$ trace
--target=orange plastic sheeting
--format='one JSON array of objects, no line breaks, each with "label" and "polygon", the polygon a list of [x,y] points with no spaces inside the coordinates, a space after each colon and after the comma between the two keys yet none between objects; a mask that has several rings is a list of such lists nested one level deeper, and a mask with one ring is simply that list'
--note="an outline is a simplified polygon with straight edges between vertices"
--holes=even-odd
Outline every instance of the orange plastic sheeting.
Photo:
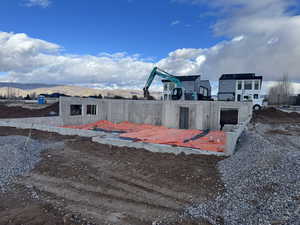
[{"label": "orange plastic sheeting", "polygon": [[148,124],[139,124],[128,122],[122,122],[117,124],[104,120],[93,123],[82,125],[78,125],[64,126],[64,128],[75,128],[80,129],[91,130],[95,128],[99,128],[108,131],[122,131],[126,133],[120,135],[120,137],[134,139],[135,141],[151,143],[164,144],[186,147],[210,151],[220,152],[224,152],[226,141],[226,136],[225,132],[221,131],[211,131],[206,135],[202,137],[197,138],[194,140],[189,140],[203,132],[199,130],[187,130],[168,128],[161,126],[156,126]]},{"label": "orange plastic sheeting", "polygon": [[81,125],[67,125],[62,127],[66,128],[81,129],[88,130],[92,130],[95,128],[99,128],[108,131],[115,131],[134,132],[139,131],[147,129],[161,129],[165,127],[160,126],[156,126],[148,124],[140,124],[132,123],[127,121],[119,123],[116,124],[106,120],[102,120],[97,122]]},{"label": "orange plastic sheeting", "polygon": [[177,146],[194,148],[204,150],[218,152],[224,152],[225,148],[226,140],[226,136],[224,132],[220,131],[213,131],[209,132],[206,136],[185,142],[184,141],[192,138],[202,132],[198,130],[192,130],[170,129],[166,128],[161,130],[159,129],[152,129],[135,132],[121,134],[120,137],[136,139],[137,141],[142,142],[173,145]]},{"label": "orange plastic sheeting", "polygon": [[221,152],[225,152],[226,136],[225,132],[221,131],[210,131],[207,135],[198,139],[189,141],[190,142],[180,144],[180,146],[187,147],[195,148],[210,151]]},{"label": "orange plastic sheeting", "polygon": [[130,138],[134,139],[138,139],[139,141],[153,143],[161,144],[178,145],[181,143],[183,143],[186,139],[190,139],[195,136],[203,132],[199,130],[190,130],[174,129],[162,127],[162,128],[147,129],[135,132],[121,134],[120,137]]},{"label": "orange plastic sheeting", "polygon": [[[128,132],[135,132],[144,130],[153,129],[163,129],[166,127],[152,125],[148,124],[139,124],[133,123],[126,121],[123,122],[115,124],[115,130],[123,131]],[[103,128],[101,124],[100,128]]]}]

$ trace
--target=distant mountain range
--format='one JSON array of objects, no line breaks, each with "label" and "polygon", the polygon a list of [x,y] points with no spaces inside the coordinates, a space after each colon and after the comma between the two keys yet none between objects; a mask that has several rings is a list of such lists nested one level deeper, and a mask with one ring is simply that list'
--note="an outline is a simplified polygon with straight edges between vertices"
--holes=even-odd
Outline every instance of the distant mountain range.
[{"label": "distant mountain range", "polygon": [[5,82],[0,82],[0,88],[3,87],[8,87],[17,88],[25,90],[40,88],[44,88],[51,87],[60,86],[62,85],[51,84],[47,84],[31,83],[21,83]]},{"label": "distant mountain range", "polygon": [[[48,94],[59,93],[64,94],[70,96],[82,96],[80,97],[89,96],[93,96],[101,94],[104,98],[104,96],[110,97],[119,96],[126,98],[132,98],[133,94],[140,98],[143,97],[143,90],[115,89],[101,89],[89,88],[80,86],[76,86],[66,85],[65,86],[41,84],[32,84],[12,83],[8,83],[0,82],[0,96],[14,96],[18,97],[20,96],[25,97],[28,95],[33,95],[37,96],[41,94]],[[156,99],[160,99],[161,93],[159,92],[151,92],[151,95]]]}]

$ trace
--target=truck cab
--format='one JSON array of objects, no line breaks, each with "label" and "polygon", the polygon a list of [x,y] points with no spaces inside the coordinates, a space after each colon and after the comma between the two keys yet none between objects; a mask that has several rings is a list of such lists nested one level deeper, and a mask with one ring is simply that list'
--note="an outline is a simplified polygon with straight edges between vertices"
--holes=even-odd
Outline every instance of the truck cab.
[{"label": "truck cab", "polygon": [[238,94],[237,97],[237,101],[250,102],[252,102],[253,108],[253,110],[257,111],[264,107],[264,96],[263,96],[259,94],[250,94],[242,95]]}]

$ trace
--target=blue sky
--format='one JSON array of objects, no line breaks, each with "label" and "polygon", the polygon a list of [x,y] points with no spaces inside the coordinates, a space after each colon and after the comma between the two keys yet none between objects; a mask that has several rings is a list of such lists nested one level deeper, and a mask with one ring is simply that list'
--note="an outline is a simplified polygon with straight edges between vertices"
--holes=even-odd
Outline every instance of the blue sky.
[{"label": "blue sky", "polygon": [[[175,75],[201,74],[203,78],[215,82],[224,73],[242,73],[253,72],[264,76],[267,86],[280,79],[282,75],[288,73],[292,81],[300,88],[300,13],[298,0],[212,0],[208,1],[200,0],[100,0],[1,0],[0,5],[0,81],[30,82],[85,85],[103,88],[142,88],[153,66],[158,66]],[[154,88],[158,88],[159,82],[155,82]]]},{"label": "blue sky", "polygon": [[130,54],[141,54],[145,59],[149,57],[159,59],[166,57],[168,53],[179,48],[204,48],[215,44],[220,41],[221,37],[214,37],[209,27],[213,25],[214,18],[210,17],[201,17],[201,11],[205,10],[205,7],[198,6],[187,4],[180,4],[166,0],[165,1],[157,0],[152,1],[146,0],[134,0],[130,1],[126,0],[94,0],[82,1],[66,0],[52,1],[48,8],[38,7],[24,7],[25,1],[15,0],[5,0],[0,3],[0,12],[1,30],[28,34],[29,36],[57,43],[65,48],[69,53],[82,54],[97,54],[101,52],[115,53],[116,52],[126,52]]}]

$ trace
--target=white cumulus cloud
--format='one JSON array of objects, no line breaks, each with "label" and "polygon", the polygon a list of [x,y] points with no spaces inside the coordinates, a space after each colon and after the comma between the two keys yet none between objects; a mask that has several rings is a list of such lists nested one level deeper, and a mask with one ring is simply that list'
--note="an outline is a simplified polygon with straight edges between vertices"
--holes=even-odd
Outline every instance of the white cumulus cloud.
[{"label": "white cumulus cloud", "polygon": [[181,22],[178,20],[174,20],[176,21],[172,21],[170,25],[173,26],[177,25]]},{"label": "white cumulus cloud", "polygon": [[0,70],[6,74],[0,76],[0,80],[5,81],[56,83],[62,84],[75,83],[100,83],[109,86],[113,86],[126,87],[140,85],[146,78],[153,66],[153,63],[144,61],[137,55],[130,56],[125,53],[118,53],[114,54],[102,53],[97,56],[87,55],[76,55],[62,54],[60,46],[49,42],[29,37],[25,34],[19,34],[0,32]]},{"label": "white cumulus cloud", "polygon": [[50,0],[25,0],[25,6],[29,7],[38,6],[44,8],[46,8],[50,6],[51,2]]},{"label": "white cumulus cloud", "polygon": [[[253,72],[263,76],[265,81],[276,81],[286,72],[294,82],[300,82],[300,16],[291,11],[291,7],[295,6],[296,1],[290,0],[251,0],[247,1],[241,0],[212,0],[208,2],[212,10],[220,12],[213,27],[215,34],[223,36],[226,40],[205,48],[184,48],[175,50],[159,61],[149,61],[142,58],[138,55],[129,55],[125,53],[102,53],[98,55],[76,55],[64,54],[61,50],[63,46],[30,37],[24,34],[0,32],[0,72],[6,72],[0,76],[0,80],[24,82],[80,83],[96,83],[103,86],[112,87],[142,87],[151,69],[156,65],[169,72],[176,75],[202,74],[204,79],[215,81],[224,73],[238,73]],[[180,2],[198,4],[208,4],[203,0],[174,0]]]},{"label": "white cumulus cloud", "polygon": [[[204,74],[207,78],[216,80],[223,73],[233,73],[254,72],[260,75],[263,75],[265,80],[278,80],[283,73],[288,73],[291,79],[300,82],[300,67],[299,63],[300,57],[300,15],[296,14],[291,8],[300,4],[296,1],[292,0],[250,0],[246,1],[242,0],[213,0],[209,1],[199,0],[173,0],[173,2],[181,3],[200,4],[205,4],[211,7],[212,11],[218,12],[216,22],[213,27],[214,34],[225,37],[229,41],[224,41],[205,49],[184,49],[185,55],[174,57],[172,53],[163,61],[168,63],[168,68],[176,68],[179,64],[186,65],[193,71]],[[205,62],[198,64],[194,60],[199,56],[205,56]]]}]

